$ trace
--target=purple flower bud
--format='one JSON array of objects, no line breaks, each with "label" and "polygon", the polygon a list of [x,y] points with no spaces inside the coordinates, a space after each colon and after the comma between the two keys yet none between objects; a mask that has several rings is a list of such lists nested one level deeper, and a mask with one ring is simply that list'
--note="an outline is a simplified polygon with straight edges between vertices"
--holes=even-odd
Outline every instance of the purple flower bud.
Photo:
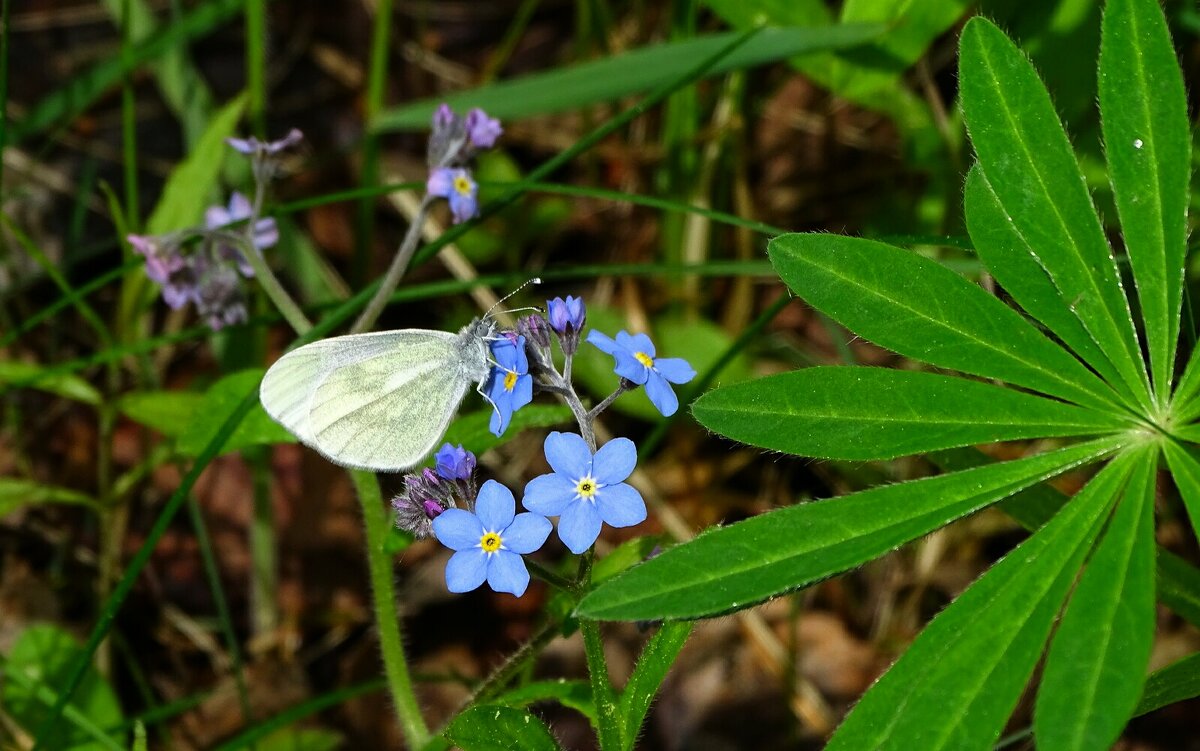
[{"label": "purple flower bud", "polygon": [[448,129],[453,125],[457,117],[448,104],[443,102],[437,108],[434,113],[432,120],[432,126],[435,131]]},{"label": "purple flower bud", "polygon": [[561,296],[547,302],[549,326],[554,330],[558,337],[564,355],[573,355],[577,350],[580,337],[580,333],[586,322],[586,309],[582,299],[568,295],[565,300]]},{"label": "purple flower bud", "polygon": [[491,148],[503,131],[498,120],[490,117],[480,108],[472,108],[465,119],[465,125],[471,144],[477,149]]},{"label": "purple flower bud", "polygon": [[520,319],[517,324],[517,333],[526,337],[527,342],[541,349],[547,349],[550,345],[550,328],[543,316],[534,314]]},{"label": "purple flower bud", "polygon": [[429,520],[437,518],[437,517],[446,510],[438,503],[432,500],[426,500],[422,502],[424,510]]},{"label": "purple flower bud", "polygon": [[446,442],[438,451],[435,456],[437,476],[449,481],[465,481],[470,479],[474,472],[477,462],[475,455],[465,449],[461,444],[456,447]]}]

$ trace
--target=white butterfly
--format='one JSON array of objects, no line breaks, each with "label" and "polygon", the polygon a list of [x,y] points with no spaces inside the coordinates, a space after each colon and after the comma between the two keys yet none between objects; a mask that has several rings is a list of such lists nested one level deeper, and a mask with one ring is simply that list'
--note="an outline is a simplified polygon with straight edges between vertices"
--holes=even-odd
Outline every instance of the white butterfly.
[{"label": "white butterfly", "polygon": [[260,387],[260,399],[267,412],[305,443],[339,465],[379,471],[403,471],[416,465],[432,450],[445,431],[472,382],[481,394],[490,371],[489,340],[495,338],[495,322],[486,317],[472,321],[456,334],[437,330],[407,329],[335,337],[311,343],[282,356],[267,372]]}]

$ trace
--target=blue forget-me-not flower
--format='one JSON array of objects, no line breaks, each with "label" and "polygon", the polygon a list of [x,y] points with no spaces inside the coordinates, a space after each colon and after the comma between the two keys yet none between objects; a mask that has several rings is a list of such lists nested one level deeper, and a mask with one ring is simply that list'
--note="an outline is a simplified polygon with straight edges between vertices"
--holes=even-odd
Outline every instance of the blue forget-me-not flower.
[{"label": "blue forget-me-not flower", "polygon": [[478,587],[486,580],[493,590],[521,596],[527,588],[530,577],[521,555],[531,553],[541,547],[550,533],[552,525],[545,517],[534,513],[515,514],[515,500],[510,490],[494,480],[487,480],[480,489],[474,513],[458,508],[447,509],[432,521],[434,533],[441,543],[456,551],[447,564],[445,575],[448,590],[458,593],[470,591]]},{"label": "blue forget-me-not flower", "polygon": [[673,415],[678,409],[678,399],[668,383],[682,384],[690,381],[697,375],[687,361],[680,358],[656,358],[656,351],[653,343],[646,334],[631,335],[622,329],[614,340],[594,330],[588,334],[587,341],[615,358],[615,373],[633,383],[645,386],[647,395],[659,412],[665,416]]},{"label": "blue forget-me-not flower", "polygon": [[495,435],[500,436],[507,427],[514,412],[532,401],[533,378],[529,373],[529,367],[525,347],[525,336],[517,336],[514,340],[504,336],[491,344],[492,355],[495,361],[485,391],[494,408],[488,429]]},{"label": "blue forget-me-not flower", "polygon": [[558,533],[561,540],[575,554],[583,553],[596,541],[604,522],[613,527],[633,526],[645,520],[647,512],[644,500],[637,490],[624,482],[633,471],[637,458],[635,445],[628,438],[616,438],[605,444],[593,455],[587,444],[579,434],[555,432],[549,433],[544,444],[546,458],[554,472],[534,478],[526,486],[522,503],[530,511],[547,516],[559,516]]},{"label": "blue forget-me-not flower", "polygon": [[461,444],[456,447],[446,442],[435,454],[435,465],[437,475],[443,479],[452,481],[457,480],[468,480],[474,472],[477,461],[475,456],[472,452],[465,450]]},{"label": "blue forget-me-not flower", "polygon": [[582,299],[568,295],[565,300],[561,296],[547,302],[547,318],[550,326],[557,335],[564,354],[573,355],[577,350],[580,333],[586,322],[586,308]]}]

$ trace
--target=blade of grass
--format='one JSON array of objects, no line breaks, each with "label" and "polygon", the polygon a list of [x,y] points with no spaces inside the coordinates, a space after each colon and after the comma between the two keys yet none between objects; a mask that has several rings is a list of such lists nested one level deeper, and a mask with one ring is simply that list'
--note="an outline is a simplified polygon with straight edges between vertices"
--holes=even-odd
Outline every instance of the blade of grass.
[{"label": "blade of grass", "polygon": [[140,195],[138,187],[136,102],[134,89],[133,74],[135,66],[132,62],[133,58],[131,11],[132,0],[121,0],[120,32],[121,36],[120,51],[120,59],[122,63],[122,94],[121,98],[122,148],[122,157],[125,193],[125,217],[128,230],[133,233],[137,233],[141,226],[139,205]]},{"label": "blade of grass", "polygon": [[[426,128],[435,109],[443,100],[459,111],[476,106],[503,120],[564,111],[669,87],[672,94],[703,76],[716,75],[809,53],[856,47],[878,38],[886,27],[879,24],[853,24],[818,29],[790,28],[761,28],[748,30],[761,32],[756,43],[733,54],[720,54],[727,45],[736,42],[745,31],[723,32],[680,41],[649,46],[548,72],[537,73],[445,96],[418,101],[382,112],[369,125],[376,132]],[[719,54],[713,65],[704,66],[701,76],[691,77],[697,60],[703,60]],[[683,85],[675,86],[674,81],[688,79]]]},{"label": "blade of grass", "polygon": [[224,589],[221,583],[219,570],[205,520],[196,499],[189,494],[187,502],[189,516],[196,536],[206,577],[213,596],[222,633],[226,641],[243,719],[248,724],[254,721],[245,678],[242,656],[230,613]]},{"label": "blade of grass", "polygon": [[326,693],[290,708],[258,723],[232,739],[218,746],[214,751],[236,751],[248,747],[279,729],[324,710],[355,698],[384,690],[387,686],[383,680],[372,680],[334,691]]},{"label": "blade of grass", "polygon": [[246,76],[249,93],[249,117],[252,129],[258,138],[263,139],[267,137],[265,120],[266,114],[266,88],[265,79],[266,57],[265,51],[266,37],[266,0],[247,0],[244,13],[246,28]]}]

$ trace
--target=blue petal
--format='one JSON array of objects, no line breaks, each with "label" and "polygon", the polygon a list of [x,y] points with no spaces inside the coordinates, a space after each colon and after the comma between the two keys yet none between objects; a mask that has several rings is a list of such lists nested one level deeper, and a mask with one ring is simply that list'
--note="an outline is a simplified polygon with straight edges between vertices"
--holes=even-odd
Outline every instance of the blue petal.
[{"label": "blue petal", "polygon": [[622,350],[614,352],[615,362],[614,372],[618,375],[640,385],[646,383],[650,370],[631,354]]},{"label": "blue petal", "polygon": [[670,416],[678,410],[678,400],[671,387],[662,376],[652,371],[645,385],[647,396],[663,416]]},{"label": "blue petal", "polygon": [[506,393],[498,398],[492,399],[494,409],[489,421],[489,431],[494,435],[498,436],[502,435],[507,426],[512,414],[511,400]]},{"label": "blue petal", "polygon": [[510,398],[512,411],[516,411],[530,403],[533,397],[533,379],[531,375],[527,374],[518,377]]},{"label": "blue petal", "polygon": [[517,358],[517,349],[515,344],[506,337],[502,337],[492,344],[491,348],[494,360],[500,365],[503,371],[507,371],[516,370]]},{"label": "blue petal", "polygon": [[653,359],[656,354],[655,346],[649,336],[643,333],[639,333],[628,337],[628,347],[631,352],[640,352],[648,356]]},{"label": "blue petal", "polygon": [[687,361],[681,358],[662,358],[655,360],[655,369],[669,382],[678,384],[687,383],[695,377],[696,372]]},{"label": "blue petal", "polygon": [[538,513],[520,513],[502,534],[502,539],[504,548],[519,554],[526,554],[534,552],[542,546],[552,530],[552,525],[549,520]]},{"label": "blue petal", "polygon": [[543,516],[558,516],[576,496],[576,487],[574,482],[559,474],[546,474],[535,478],[526,485],[522,501],[522,505],[527,509]]},{"label": "blue petal", "polygon": [[599,535],[601,528],[601,518],[594,504],[590,501],[578,500],[568,506],[560,517],[558,527],[558,531],[560,538],[573,553],[580,554],[586,551],[595,541]]},{"label": "blue petal", "polygon": [[432,524],[435,535],[442,544],[453,550],[459,551],[479,546],[481,538],[485,531],[479,519],[473,514],[465,510],[451,508],[434,518]]},{"label": "blue petal", "polygon": [[511,491],[505,486],[494,480],[488,480],[481,486],[476,502],[476,514],[480,522],[486,531],[493,532],[500,532],[513,522],[515,511],[515,499]]},{"label": "blue petal", "polygon": [[563,475],[570,481],[575,482],[587,475],[591,469],[592,454],[584,440],[579,434],[554,431],[547,436],[544,443],[544,448],[547,461],[556,473]]},{"label": "blue petal", "polygon": [[514,361],[512,370],[521,375],[528,373],[529,367],[525,348],[526,340],[525,336],[518,336],[514,349]]},{"label": "blue petal", "polygon": [[637,351],[634,345],[634,337],[625,330],[620,330],[616,336],[616,342],[619,347],[631,353]]},{"label": "blue petal", "polygon": [[473,550],[465,550],[454,554],[447,563],[445,574],[447,586],[451,592],[460,593],[467,592],[475,589],[481,585],[487,576],[488,568],[488,554],[477,548]]},{"label": "blue petal", "polygon": [[527,568],[519,555],[502,550],[494,553],[487,567],[487,580],[490,587],[496,592],[507,592],[519,597],[523,595],[527,588],[530,578]]},{"label": "blue petal", "polygon": [[630,475],[636,465],[637,457],[636,446],[630,439],[619,437],[611,440],[599,448],[592,461],[592,477],[605,486],[623,482]]},{"label": "blue petal", "polygon": [[629,484],[620,483],[602,488],[596,496],[596,502],[599,514],[605,523],[613,527],[626,527],[638,524],[645,520],[647,516],[647,511],[645,503],[639,492]]},{"label": "blue petal", "polygon": [[490,400],[497,401],[498,397],[506,392],[504,388],[504,381],[507,371],[497,367],[493,367],[490,372],[484,390]]},{"label": "blue petal", "polygon": [[588,333],[586,341],[592,344],[602,351],[611,355],[619,348],[616,342],[609,337],[594,329]]}]

